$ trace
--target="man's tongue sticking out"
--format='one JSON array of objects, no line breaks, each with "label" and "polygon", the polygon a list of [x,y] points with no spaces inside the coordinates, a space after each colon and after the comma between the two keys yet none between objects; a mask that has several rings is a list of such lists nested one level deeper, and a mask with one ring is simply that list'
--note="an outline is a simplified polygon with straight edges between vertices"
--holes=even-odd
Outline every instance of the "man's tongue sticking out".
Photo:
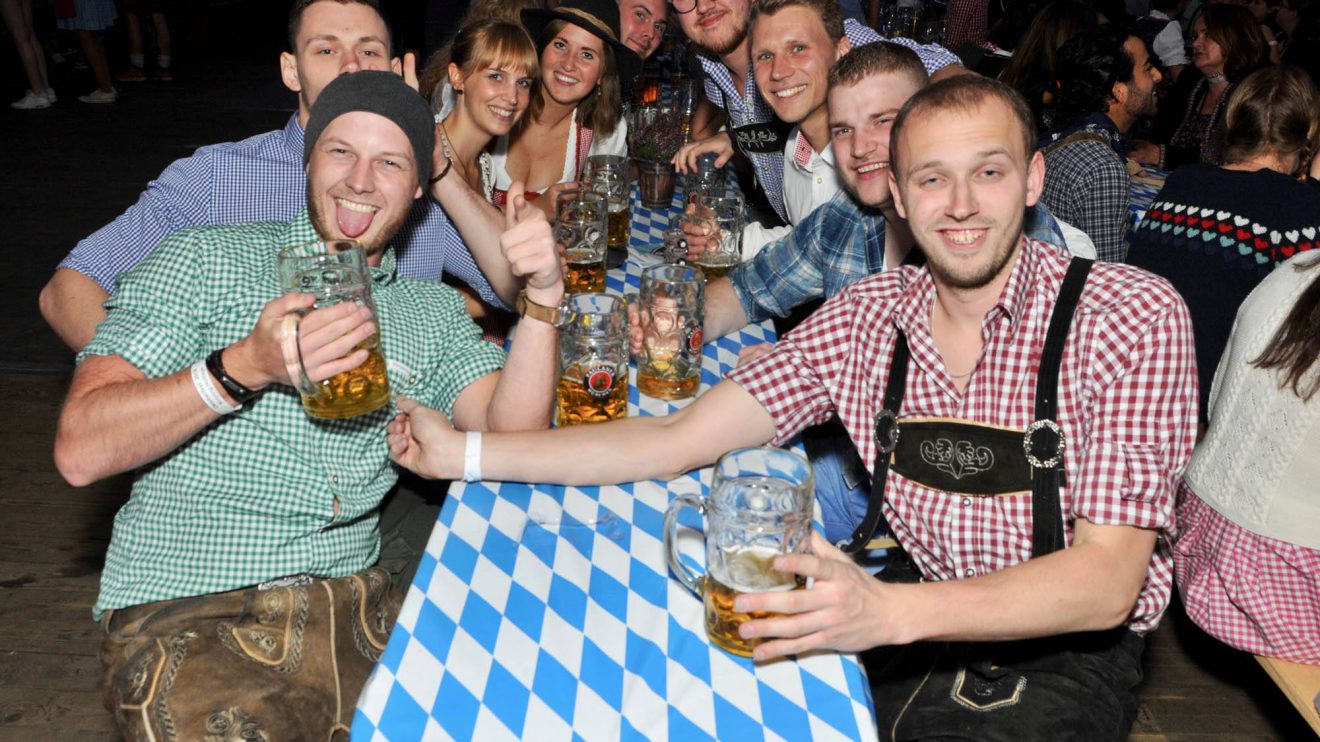
[{"label": "man's tongue sticking out", "polygon": [[347,238],[356,238],[362,234],[370,227],[376,211],[374,207],[340,198],[336,198],[334,202],[336,207],[336,221],[339,229]]}]

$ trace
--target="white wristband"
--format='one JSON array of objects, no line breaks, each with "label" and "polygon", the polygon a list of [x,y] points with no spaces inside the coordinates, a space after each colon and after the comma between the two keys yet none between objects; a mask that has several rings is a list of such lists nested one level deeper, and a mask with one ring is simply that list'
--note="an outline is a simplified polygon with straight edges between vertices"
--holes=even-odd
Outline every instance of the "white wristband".
[{"label": "white wristband", "polygon": [[211,410],[220,415],[230,414],[241,409],[241,405],[230,405],[217,390],[204,360],[194,364],[191,368],[191,379],[196,390],[203,401]]},{"label": "white wristband", "polygon": [[482,480],[481,462],[482,442],[482,434],[478,432],[467,432],[466,437],[466,442],[464,454],[464,469],[462,478],[466,483]]}]

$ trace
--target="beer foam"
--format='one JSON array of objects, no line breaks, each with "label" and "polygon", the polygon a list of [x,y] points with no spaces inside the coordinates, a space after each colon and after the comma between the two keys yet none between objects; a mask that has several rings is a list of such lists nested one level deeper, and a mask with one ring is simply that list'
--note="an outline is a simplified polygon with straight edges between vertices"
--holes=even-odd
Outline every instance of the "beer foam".
[{"label": "beer foam", "polygon": [[779,572],[773,568],[773,561],[781,553],[774,548],[763,546],[743,546],[734,549],[722,550],[721,559],[723,568],[716,571],[715,578],[733,591],[749,593],[786,591],[798,587],[795,574]]}]

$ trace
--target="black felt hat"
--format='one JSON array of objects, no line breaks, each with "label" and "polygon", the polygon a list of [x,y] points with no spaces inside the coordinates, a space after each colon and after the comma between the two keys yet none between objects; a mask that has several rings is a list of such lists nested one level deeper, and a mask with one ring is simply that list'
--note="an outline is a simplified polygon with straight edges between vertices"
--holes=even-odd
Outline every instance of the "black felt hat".
[{"label": "black felt hat", "polygon": [[539,45],[548,23],[557,20],[562,20],[582,28],[608,44],[614,53],[621,88],[626,90],[632,86],[641,71],[642,61],[638,54],[621,42],[619,10],[616,0],[567,0],[553,9],[530,9],[521,11],[522,24]]}]

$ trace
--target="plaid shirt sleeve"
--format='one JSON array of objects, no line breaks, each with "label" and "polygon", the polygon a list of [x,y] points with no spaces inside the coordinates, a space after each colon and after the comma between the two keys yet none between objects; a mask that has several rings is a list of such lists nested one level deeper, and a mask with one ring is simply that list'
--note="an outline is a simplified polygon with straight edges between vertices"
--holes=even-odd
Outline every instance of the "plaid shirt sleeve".
[{"label": "plaid shirt sleeve", "polygon": [[192,156],[175,161],[155,180],[150,183],[137,202],[113,221],[79,242],[58,266],[80,272],[92,279],[108,293],[114,293],[116,279],[139,262],[166,237],[183,228],[208,222],[213,159],[205,148]]},{"label": "plaid shirt sleeve", "polygon": [[949,0],[945,19],[947,32],[944,41],[949,47],[956,47],[965,43],[979,44],[987,40],[987,0]]},{"label": "plaid shirt sleeve", "polygon": [[920,44],[915,41],[900,37],[886,39],[873,29],[853,19],[848,18],[844,20],[844,29],[854,48],[870,43],[883,42],[897,44],[911,49],[919,56],[929,75],[949,65],[961,65],[961,59],[948,50],[938,44]]},{"label": "plaid shirt sleeve", "polygon": [[1130,177],[1123,163],[1107,145],[1093,141],[1079,141],[1062,148],[1047,157],[1047,174],[1045,195],[1054,214],[1087,234],[1095,244],[1099,259],[1109,262],[1123,262],[1126,257],[1129,221]]},{"label": "plaid shirt sleeve", "polygon": [[504,363],[505,354],[499,347],[482,339],[482,331],[467,312],[465,302],[456,291],[447,286],[422,287],[426,292],[423,296],[429,318],[444,329],[441,342],[434,352],[434,365],[425,375],[425,386],[417,392],[416,398],[424,405],[441,411],[452,418],[454,402],[468,385],[487,374],[500,370]]},{"label": "plaid shirt sleeve", "polygon": [[160,378],[176,372],[203,357],[205,350],[196,309],[209,300],[199,288],[205,284],[204,278],[208,273],[201,237],[205,230],[192,229],[176,233],[164,241],[133,269],[123,274],[118,290],[106,301],[107,319],[100,324],[92,341],[78,355],[78,362],[91,355],[119,355],[149,378]]},{"label": "plaid shirt sleeve", "polygon": [[729,277],[734,291],[750,322],[759,322],[769,318],[786,316],[799,304],[824,294],[820,247],[829,204],[825,204],[811,213],[787,235],[767,245],[750,261],[742,263],[731,272]]}]

